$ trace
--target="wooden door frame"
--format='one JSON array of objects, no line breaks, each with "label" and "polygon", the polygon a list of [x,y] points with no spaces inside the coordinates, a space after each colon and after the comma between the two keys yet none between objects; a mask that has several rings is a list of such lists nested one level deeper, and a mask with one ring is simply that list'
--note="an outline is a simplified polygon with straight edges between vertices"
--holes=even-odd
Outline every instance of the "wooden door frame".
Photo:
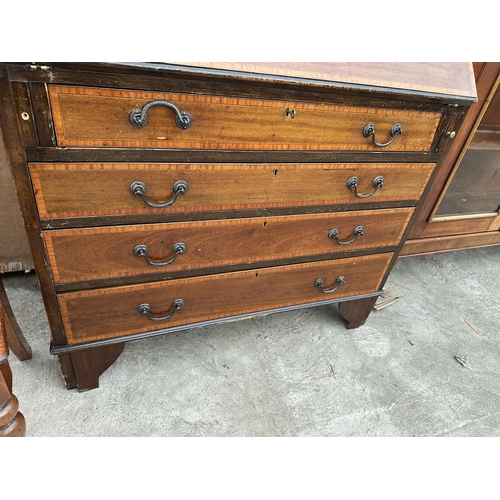
[{"label": "wooden door frame", "polygon": [[405,256],[500,244],[500,213],[484,214],[461,217],[450,217],[439,220],[431,220],[445,191],[452,179],[479,123],[486,110],[495,90],[500,83],[500,62],[488,62],[486,63],[474,63],[478,101],[471,106],[457,135],[430,190],[429,194],[414,224],[400,255]]}]

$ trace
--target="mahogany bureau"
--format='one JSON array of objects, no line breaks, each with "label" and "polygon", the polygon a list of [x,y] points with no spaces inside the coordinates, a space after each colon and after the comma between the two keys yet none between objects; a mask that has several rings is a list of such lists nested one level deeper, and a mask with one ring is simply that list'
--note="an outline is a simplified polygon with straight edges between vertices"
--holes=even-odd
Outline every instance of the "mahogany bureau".
[{"label": "mahogany bureau", "polygon": [[337,303],[349,329],[364,323],[387,278],[436,173],[469,105],[477,99],[471,63],[191,63],[187,64],[5,63],[0,65],[1,125],[10,166],[27,231],[52,334],[51,352],[57,355],[66,386],[86,390],[97,387],[100,374],[118,358],[125,342],[214,323],[315,305]]}]

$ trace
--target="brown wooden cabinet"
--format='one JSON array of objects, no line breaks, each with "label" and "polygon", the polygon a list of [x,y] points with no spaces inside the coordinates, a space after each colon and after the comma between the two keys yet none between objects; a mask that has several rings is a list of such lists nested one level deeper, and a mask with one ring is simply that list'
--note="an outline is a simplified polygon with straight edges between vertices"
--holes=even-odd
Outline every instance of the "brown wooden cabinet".
[{"label": "brown wooden cabinet", "polygon": [[10,166],[24,217],[52,333],[51,352],[58,356],[66,386],[84,390],[97,387],[100,374],[120,355],[125,342],[224,321],[321,304],[337,304],[350,329],[363,324],[377,299],[467,110],[476,97],[471,63],[313,64],[256,63],[126,64],[0,64],[0,94],[6,107],[0,118]]},{"label": "brown wooden cabinet", "polygon": [[436,179],[424,205],[401,252],[401,256],[433,253],[500,244],[500,63],[490,62],[486,63],[473,63],[477,85],[478,102],[472,105]]}]

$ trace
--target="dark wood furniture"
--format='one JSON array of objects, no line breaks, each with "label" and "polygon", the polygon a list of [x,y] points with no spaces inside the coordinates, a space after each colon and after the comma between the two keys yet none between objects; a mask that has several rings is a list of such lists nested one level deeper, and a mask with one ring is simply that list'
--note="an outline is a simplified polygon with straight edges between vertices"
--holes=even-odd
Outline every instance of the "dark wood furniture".
[{"label": "dark wood furniture", "polygon": [[424,204],[401,251],[401,256],[408,256],[495,245],[500,244],[500,65],[496,61],[486,63],[473,63],[477,86],[478,101],[471,106],[435,180]]},{"label": "dark wood furniture", "polygon": [[1,134],[0,135],[0,184],[1,188],[0,203],[0,273],[13,272],[33,269],[34,266],[24,226],[21,212],[18,205],[13,183],[9,169],[7,165],[6,155]]},{"label": "dark wood furniture", "polygon": [[24,336],[17,322],[6,293],[0,276],[0,302],[2,305],[2,311],[3,313],[1,317],[3,321],[5,334],[6,334],[6,344],[19,360],[24,361],[32,358],[32,349]]},{"label": "dark wood furniture", "polygon": [[0,64],[0,91],[5,107],[1,123],[11,168],[25,221],[52,333],[51,351],[58,356],[66,387],[87,390],[98,386],[99,375],[119,357],[125,342],[229,320],[317,305],[338,303],[349,329],[363,324],[375,302],[468,107],[477,99],[471,63],[434,63],[348,64],[344,63],[28,64]]},{"label": "dark wood furniture", "polygon": [[31,359],[32,355],[31,349],[20,329],[14,316],[0,277],[0,437],[21,437],[25,436],[26,430],[26,423],[23,414],[19,412],[19,403],[15,395],[12,394],[12,372],[8,361],[9,349],[21,360]]}]

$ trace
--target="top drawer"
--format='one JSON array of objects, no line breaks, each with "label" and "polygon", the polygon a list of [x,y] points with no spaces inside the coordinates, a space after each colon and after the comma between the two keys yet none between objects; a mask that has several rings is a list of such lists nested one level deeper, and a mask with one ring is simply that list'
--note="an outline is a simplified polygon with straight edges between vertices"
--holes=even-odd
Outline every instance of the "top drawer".
[{"label": "top drawer", "polygon": [[[164,93],[53,85],[49,85],[49,92],[58,146],[93,147],[128,147],[214,149],[325,150],[429,151],[441,117],[441,113],[359,107],[240,98],[234,98],[206,95]],[[374,133],[370,136],[365,128],[371,123]],[[383,147],[374,145],[374,137],[378,144],[389,144]],[[396,132],[398,124],[403,132]]]}]

